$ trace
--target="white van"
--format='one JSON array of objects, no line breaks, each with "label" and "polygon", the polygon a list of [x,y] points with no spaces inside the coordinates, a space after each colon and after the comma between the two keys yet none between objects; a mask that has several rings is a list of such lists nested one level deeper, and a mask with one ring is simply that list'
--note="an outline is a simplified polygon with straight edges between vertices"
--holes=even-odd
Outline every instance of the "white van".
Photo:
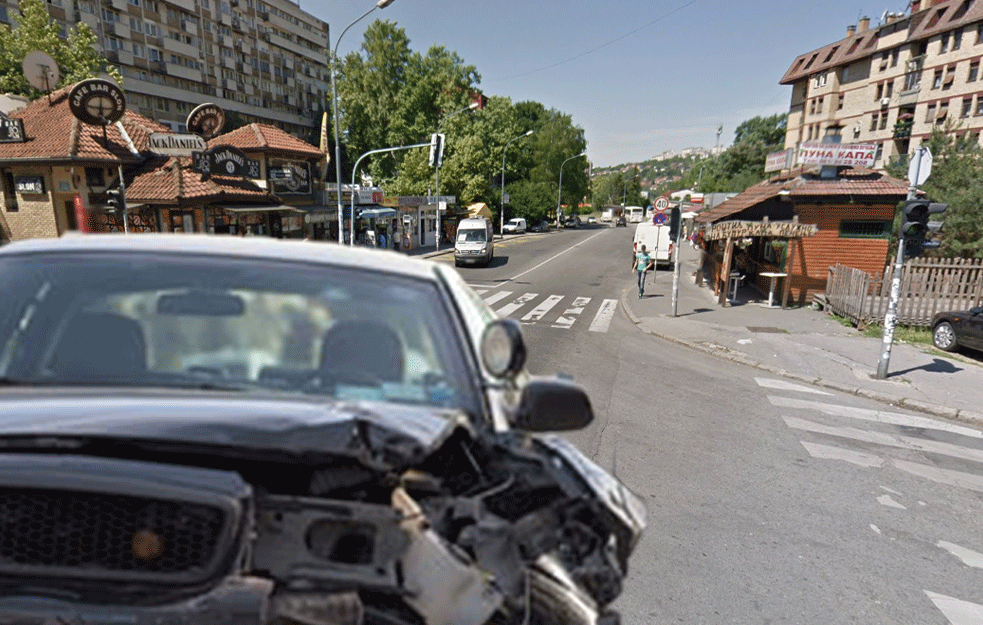
[{"label": "white van", "polygon": [[463,219],[458,225],[454,251],[456,267],[462,264],[480,264],[487,266],[493,258],[493,233],[491,221],[484,217]]},{"label": "white van", "polygon": [[640,206],[629,206],[624,208],[628,223],[638,223],[643,222],[645,215],[645,209]]},{"label": "white van", "polygon": [[525,218],[513,218],[503,225],[503,229],[504,233],[514,233],[516,234],[525,232],[527,228],[527,224]]},{"label": "white van", "polygon": [[670,228],[668,224],[660,225],[653,225],[650,221],[637,224],[633,240],[634,250],[640,251],[642,244],[646,246],[647,251],[654,259],[657,266],[673,265],[674,243],[670,237]]}]

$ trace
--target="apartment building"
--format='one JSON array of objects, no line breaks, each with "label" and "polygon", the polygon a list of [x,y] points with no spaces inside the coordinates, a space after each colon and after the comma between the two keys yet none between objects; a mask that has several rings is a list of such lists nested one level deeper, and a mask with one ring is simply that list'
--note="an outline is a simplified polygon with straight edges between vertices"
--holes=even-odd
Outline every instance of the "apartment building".
[{"label": "apartment building", "polygon": [[[83,21],[97,34],[107,59],[120,68],[123,75],[128,108],[183,133],[188,112],[201,103],[213,102],[248,123],[256,122],[273,125],[301,138],[309,138],[319,123],[331,85],[327,61],[328,24],[284,0],[47,0],[50,16],[65,29]],[[0,21],[10,23],[10,15],[16,15],[18,0],[0,0]]]},{"label": "apartment building", "polygon": [[894,156],[910,154],[936,127],[953,121],[957,131],[978,144],[983,122],[983,78],[980,74],[980,63],[983,56],[983,0],[910,1],[908,13],[885,13],[875,27],[866,16],[847,28],[845,38],[797,57],[779,83],[792,86],[785,147],[792,148],[803,142],[818,142],[828,135],[840,135],[842,143],[871,142],[878,146],[875,168],[883,168]]}]

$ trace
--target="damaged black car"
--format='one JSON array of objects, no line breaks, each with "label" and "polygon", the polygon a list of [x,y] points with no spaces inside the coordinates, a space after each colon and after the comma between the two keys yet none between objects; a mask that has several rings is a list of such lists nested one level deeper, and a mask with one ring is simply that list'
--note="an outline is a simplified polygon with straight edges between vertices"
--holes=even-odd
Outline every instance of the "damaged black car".
[{"label": "damaged black car", "polygon": [[0,624],[433,625],[615,625],[621,620],[612,608],[647,520],[641,500],[562,438],[547,433],[583,428],[594,418],[586,391],[566,379],[529,376],[521,332],[514,322],[498,319],[451,268],[386,252],[312,243],[184,235],[87,235],[14,243],[0,249]]}]

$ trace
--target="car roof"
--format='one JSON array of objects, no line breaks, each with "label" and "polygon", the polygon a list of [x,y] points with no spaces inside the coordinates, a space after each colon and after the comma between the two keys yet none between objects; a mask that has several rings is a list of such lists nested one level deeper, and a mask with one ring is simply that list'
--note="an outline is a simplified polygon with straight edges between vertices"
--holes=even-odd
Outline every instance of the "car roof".
[{"label": "car roof", "polygon": [[0,258],[12,256],[57,253],[85,253],[102,252],[144,254],[157,253],[200,256],[217,256],[276,261],[289,261],[348,267],[391,273],[422,279],[435,280],[437,263],[428,260],[413,258],[399,252],[318,241],[283,240],[264,237],[242,237],[230,235],[190,234],[181,233],[141,234],[67,234],[59,238],[15,241],[0,247]]}]

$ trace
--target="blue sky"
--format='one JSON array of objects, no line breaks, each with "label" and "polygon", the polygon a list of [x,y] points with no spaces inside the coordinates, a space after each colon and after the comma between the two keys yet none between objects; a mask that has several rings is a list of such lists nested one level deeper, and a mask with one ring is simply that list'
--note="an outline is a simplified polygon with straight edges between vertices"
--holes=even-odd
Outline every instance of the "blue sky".
[{"label": "blue sky", "polygon": [[[848,26],[867,14],[874,26],[885,11],[902,12],[904,0],[879,0],[876,5],[843,0],[809,3],[769,0],[749,2],[726,0],[397,0],[350,28],[341,43],[339,52],[346,53],[360,46],[365,28],[373,19],[388,19],[406,30],[412,50],[424,52],[433,44],[443,45],[477,68],[484,94],[506,96],[515,102],[533,100],[571,115],[574,123],[585,130],[589,157],[596,167],[641,161],[671,149],[715,146],[717,125],[722,123],[721,145],[730,145],[735,127],[745,119],[787,111],[791,89],[777,83],[796,56],[844,37]],[[312,1],[300,3],[302,8],[331,24],[332,48],[340,31],[372,6],[373,0]]]}]

